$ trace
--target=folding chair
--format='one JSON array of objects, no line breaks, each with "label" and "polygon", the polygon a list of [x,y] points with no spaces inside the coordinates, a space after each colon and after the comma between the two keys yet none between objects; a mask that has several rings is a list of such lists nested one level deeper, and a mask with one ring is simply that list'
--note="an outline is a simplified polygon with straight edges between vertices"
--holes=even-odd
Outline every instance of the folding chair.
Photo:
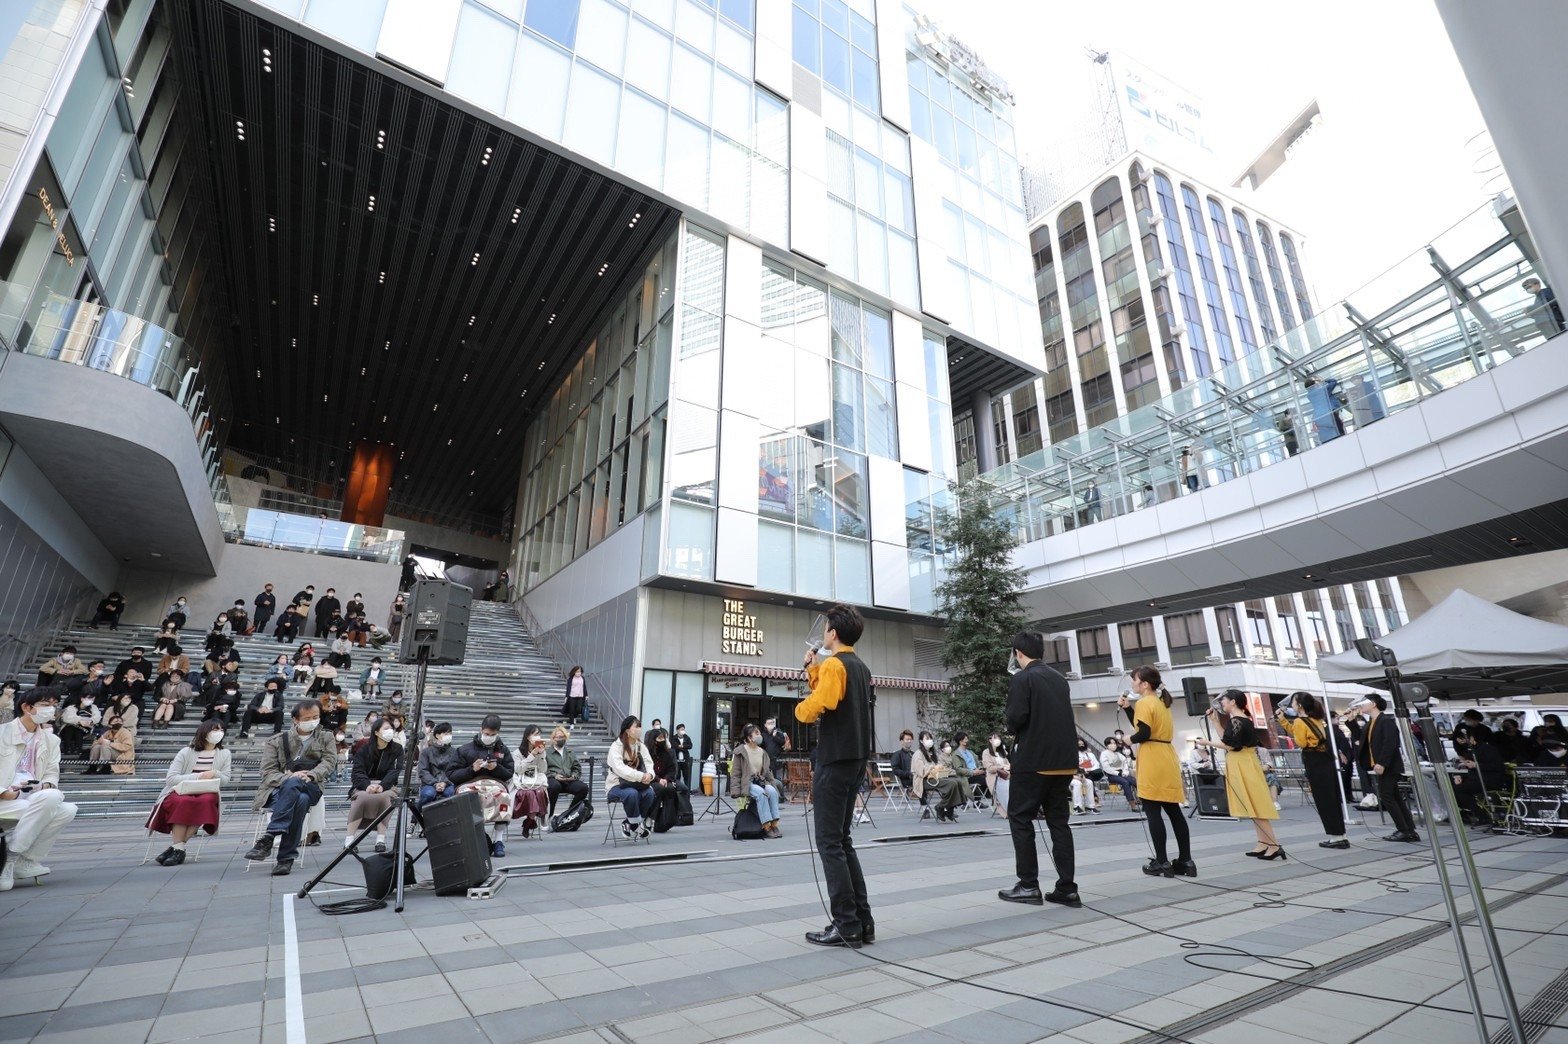
[{"label": "folding chair", "polygon": [[613,849],[623,843],[635,845],[640,842],[650,844],[654,835],[649,817],[644,817],[644,822],[650,824],[648,837],[639,837],[635,831],[631,838],[624,837],[620,829],[621,821],[626,818],[623,807],[620,802],[606,799],[606,832],[600,844],[611,843]]},{"label": "folding chair", "polygon": [[878,762],[877,769],[880,780],[884,811],[905,812],[911,808],[908,791],[893,773],[889,762]]},{"label": "folding chair", "polygon": [[[328,835],[325,808],[325,792],[308,810],[301,832],[300,857],[304,857],[309,847],[304,843],[312,832],[321,834],[323,846]],[[262,837],[272,814],[270,808],[265,808],[257,815],[251,835],[252,845]],[[244,872],[248,872],[253,864],[250,860],[245,860]]]}]

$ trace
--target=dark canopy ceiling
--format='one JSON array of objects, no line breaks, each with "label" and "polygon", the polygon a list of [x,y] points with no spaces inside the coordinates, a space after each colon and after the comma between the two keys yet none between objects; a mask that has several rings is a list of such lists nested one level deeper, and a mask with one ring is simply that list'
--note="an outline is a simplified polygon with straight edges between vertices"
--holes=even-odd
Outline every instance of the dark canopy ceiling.
[{"label": "dark canopy ceiling", "polygon": [[595,319],[667,228],[673,211],[642,194],[437,100],[432,95],[216,0],[175,0],[171,16],[185,82],[195,85],[204,126],[230,298],[235,302],[229,363],[235,412],[230,443],[284,469],[322,482],[341,483],[356,439],[392,442],[401,453],[392,495],[394,504],[434,512],[501,514],[516,494],[526,413],[544,398],[561,368],[592,333]]}]

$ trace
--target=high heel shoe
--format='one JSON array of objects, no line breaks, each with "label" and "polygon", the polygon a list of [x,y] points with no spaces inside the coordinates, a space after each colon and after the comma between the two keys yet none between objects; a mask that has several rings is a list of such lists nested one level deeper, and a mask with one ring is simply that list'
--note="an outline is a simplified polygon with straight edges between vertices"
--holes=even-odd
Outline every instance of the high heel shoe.
[{"label": "high heel shoe", "polygon": [[1262,854],[1258,856],[1259,859],[1271,861],[1277,859],[1288,860],[1285,850],[1280,846],[1270,846],[1276,850],[1271,854]]},{"label": "high heel shoe", "polygon": [[1256,858],[1263,858],[1263,854],[1270,846],[1265,845],[1262,848],[1251,850],[1243,854],[1249,857]]}]

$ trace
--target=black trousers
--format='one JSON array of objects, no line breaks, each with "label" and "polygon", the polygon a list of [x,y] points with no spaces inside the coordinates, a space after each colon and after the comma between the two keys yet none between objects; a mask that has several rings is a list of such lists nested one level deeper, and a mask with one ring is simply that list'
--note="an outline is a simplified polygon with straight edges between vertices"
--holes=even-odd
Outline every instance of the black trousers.
[{"label": "black trousers", "polygon": [[1380,775],[1374,775],[1381,805],[1392,821],[1397,832],[1407,834],[1416,834],[1416,828],[1411,811],[1399,789],[1399,774],[1388,771]]},{"label": "black trousers", "polygon": [[1160,802],[1143,799],[1142,806],[1147,820],[1155,858],[1159,862],[1168,862],[1167,835],[1161,813],[1169,820],[1177,842],[1179,860],[1190,861],[1191,857],[1189,828],[1181,805],[1174,802]]},{"label": "black trousers", "polygon": [[267,624],[270,620],[273,614],[271,610],[265,609],[258,609],[253,618],[254,632],[259,635],[263,633]]},{"label": "black trousers", "polygon": [[855,759],[818,764],[813,783],[813,813],[817,848],[828,890],[833,921],[843,935],[853,938],[860,936],[863,926],[872,920],[864,878],[850,834],[857,790],[864,775],[865,761]]},{"label": "black trousers", "polygon": [[555,814],[556,803],[561,793],[568,793],[572,798],[572,805],[588,800],[589,790],[587,784],[580,780],[562,781],[552,777],[547,782],[547,789],[549,797],[549,808],[551,816]]},{"label": "black trousers", "polygon": [[1056,889],[1063,892],[1076,892],[1074,843],[1070,831],[1070,795],[1071,775],[1044,775],[1034,772],[1014,772],[1011,776],[1007,804],[1008,820],[1014,848],[1016,873],[1020,884],[1038,888],[1039,874],[1034,822],[1038,811],[1043,809],[1051,840],[1051,853],[1057,876]]},{"label": "black trousers", "polygon": [[276,706],[272,712],[263,712],[249,708],[243,713],[241,731],[246,733],[250,732],[257,722],[272,723],[274,736],[280,731],[284,716],[281,710]]},{"label": "black trousers", "polygon": [[688,792],[691,787],[692,765],[692,761],[688,759],[677,766],[682,780]]},{"label": "black trousers", "polygon": [[1302,755],[1302,761],[1309,788],[1318,814],[1326,834],[1331,837],[1342,837],[1345,833],[1344,809],[1339,789],[1339,773],[1332,754],[1307,750]]}]

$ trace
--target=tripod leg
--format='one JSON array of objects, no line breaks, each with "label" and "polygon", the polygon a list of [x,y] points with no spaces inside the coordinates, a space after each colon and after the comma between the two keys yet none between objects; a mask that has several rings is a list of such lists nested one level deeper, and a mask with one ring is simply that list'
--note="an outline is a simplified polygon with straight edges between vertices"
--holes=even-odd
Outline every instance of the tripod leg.
[{"label": "tripod leg", "polygon": [[395,804],[390,806],[373,820],[362,828],[359,834],[314,877],[303,886],[297,894],[298,898],[304,898],[344,859],[352,853],[358,859],[358,846],[378,828],[399,805]]}]

